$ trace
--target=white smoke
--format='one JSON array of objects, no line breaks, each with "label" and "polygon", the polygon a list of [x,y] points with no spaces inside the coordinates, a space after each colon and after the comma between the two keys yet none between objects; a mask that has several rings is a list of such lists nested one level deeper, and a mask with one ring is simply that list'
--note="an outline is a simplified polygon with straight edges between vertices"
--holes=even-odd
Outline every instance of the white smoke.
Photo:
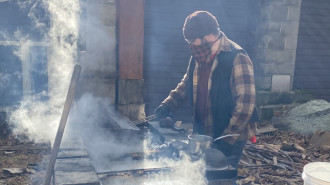
[{"label": "white smoke", "polygon": [[[153,159],[134,160],[130,159],[119,160],[119,158],[126,154],[137,152],[145,152],[156,149],[159,149],[167,146],[153,146],[149,138],[144,139],[139,137],[138,131],[134,130],[132,132],[137,134],[131,134],[127,125],[128,120],[118,116],[110,105],[110,100],[102,98],[95,97],[89,94],[84,94],[78,101],[73,104],[64,137],[71,136],[80,136],[84,138],[85,146],[88,151],[96,170],[101,171],[126,169],[128,164],[133,168],[171,167],[174,172],[154,174],[146,177],[142,179],[140,184],[151,185],[180,185],[184,184],[203,185],[207,184],[205,177],[205,163],[201,160],[193,162],[186,155],[181,155],[179,159],[175,159],[164,157]],[[73,69],[76,59],[77,45],[77,41],[79,29],[79,10],[80,12],[79,0],[34,0],[33,2],[41,4],[46,7],[50,15],[51,21],[50,30],[46,29],[47,26],[40,22],[33,5],[28,17],[33,19],[35,28],[45,31],[45,35],[44,42],[48,43],[48,91],[49,100],[45,101],[40,101],[32,97],[25,97],[19,107],[10,114],[10,121],[14,126],[13,132],[18,135],[23,134],[35,142],[53,142],[58,126]],[[20,48],[15,54],[21,58],[22,62],[26,62],[29,54],[29,49],[32,42],[18,31],[15,38],[20,42]],[[107,122],[105,115],[110,115],[115,121],[127,126],[127,134],[124,130],[118,133],[122,134],[118,139],[118,134],[103,127]],[[25,1],[21,0],[21,6],[25,7],[33,1]],[[124,184],[139,184],[134,178],[133,181]],[[123,184],[112,180],[109,184]],[[100,51],[107,50],[101,44]],[[85,65],[89,67],[96,67],[92,65]],[[99,55],[96,51],[94,57]],[[114,42],[114,38],[108,41]],[[105,68],[110,66],[103,66],[100,68]],[[100,37],[97,39],[104,39],[106,38]],[[99,36],[104,34],[94,34]],[[107,184],[106,180],[102,184]],[[92,40],[97,41],[94,37]]]},{"label": "white smoke", "polygon": [[[80,8],[78,0],[42,0],[38,1],[19,1],[22,8],[26,8],[27,4],[33,4],[28,16],[33,19],[34,25],[40,31],[48,31],[44,33],[45,37],[43,41],[47,43],[48,71],[48,92],[49,100],[45,101],[39,101],[26,95],[18,108],[10,114],[9,120],[12,125],[14,125],[13,133],[19,135],[24,134],[31,140],[38,142],[48,142],[53,140],[55,136],[59,122],[63,107],[75,61],[76,61],[77,41],[79,29],[79,12]],[[29,48],[32,42],[27,36],[21,35],[19,31],[15,35],[15,39],[19,41],[21,47],[14,53],[20,58],[23,63],[22,66],[27,65],[23,62],[28,62],[29,52]],[[51,20],[50,28],[46,29],[39,19],[43,18],[38,16],[35,6],[40,3],[46,7]]]},{"label": "white smoke", "polygon": [[[82,137],[84,142],[84,146],[87,150],[96,172],[100,173],[110,171],[118,171],[134,169],[169,168],[173,170],[151,174],[146,176],[130,178],[128,177],[122,178],[118,177],[110,178],[102,178],[105,175],[100,175],[102,179],[102,184],[121,185],[127,185],[131,184],[140,185],[180,185],[184,184],[201,185],[206,185],[207,181],[205,177],[205,162],[201,159],[193,162],[183,151],[177,156],[172,154],[171,148],[169,147],[169,143],[157,144],[153,142],[152,133],[133,129],[128,129],[112,131],[110,128],[105,126],[108,120],[104,115],[109,115],[117,123],[124,126],[129,124],[129,120],[118,115],[110,104],[110,100],[104,98],[96,97],[90,94],[84,94],[80,99],[76,101],[71,110],[66,132],[64,136],[71,137]],[[139,155],[138,160],[131,157]]]}]

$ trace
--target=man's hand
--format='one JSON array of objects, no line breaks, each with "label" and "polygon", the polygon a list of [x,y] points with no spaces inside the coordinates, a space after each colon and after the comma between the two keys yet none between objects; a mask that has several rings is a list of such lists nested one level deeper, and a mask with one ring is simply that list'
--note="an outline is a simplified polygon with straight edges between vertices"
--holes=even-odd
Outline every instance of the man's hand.
[{"label": "man's hand", "polygon": [[161,104],[161,105],[157,107],[154,111],[154,113],[158,119],[165,118],[165,117],[172,116],[173,114],[168,106],[169,105],[167,105],[164,103]]},{"label": "man's hand", "polygon": [[167,118],[163,118],[159,120],[159,123],[160,127],[165,128],[173,128],[174,124],[174,122],[172,118],[170,117],[165,117]]}]

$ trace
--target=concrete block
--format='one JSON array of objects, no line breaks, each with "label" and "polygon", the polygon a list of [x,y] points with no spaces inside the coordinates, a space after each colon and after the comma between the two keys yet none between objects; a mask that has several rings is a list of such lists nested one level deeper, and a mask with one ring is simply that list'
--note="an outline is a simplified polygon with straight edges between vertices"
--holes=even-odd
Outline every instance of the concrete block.
[{"label": "concrete block", "polygon": [[274,91],[278,91],[282,92],[285,91],[290,91],[291,89],[291,76],[289,75],[273,75],[272,78],[272,86],[271,90]]},{"label": "concrete block", "polygon": [[107,26],[105,27],[107,32],[110,37],[115,38],[116,38],[116,26]]},{"label": "concrete block", "polygon": [[263,20],[282,21],[286,21],[288,16],[288,7],[286,6],[265,6],[260,9],[260,18]]},{"label": "concrete block", "polygon": [[260,7],[260,19],[264,20],[268,20],[271,19],[271,16],[273,8],[272,6],[263,6],[265,7]]},{"label": "concrete block", "polygon": [[87,50],[81,54],[80,61],[82,66],[85,71],[90,71],[90,73],[103,73],[107,74],[116,72],[116,40],[114,28],[112,27],[100,26],[102,27],[89,27],[86,45]]},{"label": "concrete block", "polygon": [[279,116],[286,112],[290,107],[293,107],[293,105],[267,105],[265,106],[260,106],[259,108],[260,120],[271,120],[273,116]]},{"label": "concrete block", "polygon": [[275,6],[300,6],[301,2],[301,0],[260,0],[260,5],[263,6],[272,6],[270,5]]},{"label": "concrete block", "polygon": [[270,39],[271,41],[271,36],[269,35],[263,35],[265,36],[261,36],[259,39],[258,43],[257,48],[262,48],[267,49],[269,45]]},{"label": "concrete block", "polygon": [[288,15],[287,20],[290,21],[299,21],[300,19],[300,12],[301,8],[300,6],[298,7],[288,7]]},{"label": "concrete block", "polygon": [[285,37],[285,44],[284,49],[287,50],[296,50],[297,48],[297,43],[298,35],[288,35],[286,36]]},{"label": "concrete block", "polygon": [[285,47],[285,38],[281,35],[277,33],[275,34],[270,34],[262,36],[257,40],[259,40],[257,46],[257,48],[270,49],[278,50],[283,51]]},{"label": "concrete block", "polygon": [[257,91],[256,94],[256,105],[259,106],[273,105],[286,104],[292,104],[294,100],[294,96],[295,96],[294,92],[290,91],[291,92],[277,92],[261,91]]},{"label": "concrete block", "polygon": [[77,92],[82,93],[79,95],[81,95],[85,93],[90,93],[94,95],[96,97],[105,97],[110,99],[110,103],[113,104],[115,103],[115,79],[105,79],[93,77],[83,77],[80,82],[79,89],[79,91]]},{"label": "concrete block", "polygon": [[287,20],[288,14],[288,7],[286,6],[273,6],[272,9],[270,17],[271,20],[279,20],[283,21]]},{"label": "concrete block", "polygon": [[299,22],[297,21],[285,21],[287,22],[282,22],[281,25],[281,31],[279,31],[283,34],[289,34],[298,35],[299,26]]},{"label": "concrete block", "polygon": [[255,82],[256,90],[270,90],[271,88],[271,77],[269,76],[255,76]]},{"label": "concrete block", "polygon": [[119,79],[118,94],[118,104],[122,105],[129,104],[142,104],[144,101],[143,97],[144,87],[144,80],[140,80],[124,79]]},{"label": "concrete block", "polygon": [[87,16],[89,20],[94,21],[100,21],[101,23],[102,24],[108,26],[112,26],[116,25],[116,9],[115,4],[111,2],[99,1],[89,1],[89,3],[87,9]]},{"label": "concrete block", "polygon": [[275,33],[280,33],[281,23],[282,22],[276,21],[272,21],[266,20],[268,21],[260,21],[259,26],[258,24],[257,31],[258,35],[268,34]]},{"label": "concrete block", "polygon": [[294,50],[286,50],[282,51],[271,49],[259,49],[257,53],[256,54],[256,58],[258,61],[262,61],[266,63],[280,64],[281,63],[295,63],[296,51]]},{"label": "concrete block", "polygon": [[301,7],[302,0],[297,0],[297,6],[300,7]]},{"label": "concrete block", "polygon": [[257,64],[260,71],[263,72],[264,75],[283,74],[288,74],[293,75],[294,71],[294,68],[295,64],[293,63],[284,63],[280,64],[268,63],[260,63],[258,64]]},{"label": "concrete block", "polygon": [[145,104],[130,104],[126,105],[118,105],[117,108],[118,108],[118,112],[125,116],[126,116],[131,120],[133,121],[143,119],[145,118]]},{"label": "concrete block", "polygon": [[116,9],[115,4],[111,3],[104,3],[102,7],[102,18],[104,25],[111,26],[115,26],[116,24]]}]

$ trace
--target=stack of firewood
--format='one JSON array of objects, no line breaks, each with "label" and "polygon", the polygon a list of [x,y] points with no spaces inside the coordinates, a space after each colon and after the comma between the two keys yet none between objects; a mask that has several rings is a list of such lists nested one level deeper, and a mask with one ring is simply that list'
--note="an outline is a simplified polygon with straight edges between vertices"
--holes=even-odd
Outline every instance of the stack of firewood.
[{"label": "stack of firewood", "polygon": [[323,148],[309,146],[309,142],[312,136],[305,136],[290,132],[280,131],[275,129],[269,132],[259,134],[257,144],[247,144],[242,155],[238,172],[239,177],[236,184],[299,184],[303,184],[303,180],[301,176],[305,165],[311,162],[322,161],[330,162],[330,151]]}]

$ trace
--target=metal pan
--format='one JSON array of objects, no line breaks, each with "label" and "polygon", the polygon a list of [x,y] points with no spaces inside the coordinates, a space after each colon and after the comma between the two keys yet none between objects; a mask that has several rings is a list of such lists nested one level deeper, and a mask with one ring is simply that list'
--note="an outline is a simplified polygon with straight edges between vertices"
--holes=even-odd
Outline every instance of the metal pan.
[{"label": "metal pan", "polygon": [[215,139],[214,139],[211,137],[206,135],[192,134],[190,135],[188,135],[189,142],[188,140],[189,150],[190,152],[196,154],[194,153],[198,153],[202,152],[202,153],[206,150],[210,148],[213,142],[223,138],[230,137],[238,136],[241,134],[232,134],[221,136]]}]

